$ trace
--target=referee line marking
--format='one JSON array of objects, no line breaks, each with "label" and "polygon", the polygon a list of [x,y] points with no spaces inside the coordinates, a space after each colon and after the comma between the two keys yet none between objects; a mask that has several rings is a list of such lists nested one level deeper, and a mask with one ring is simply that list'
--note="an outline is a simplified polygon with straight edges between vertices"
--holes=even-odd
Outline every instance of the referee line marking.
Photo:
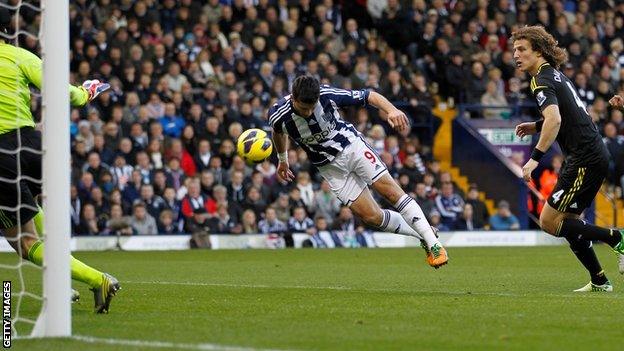
[{"label": "referee line marking", "polygon": [[[458,296],[485,296],[508,297],[531,297],[530,294],[511,293],[457,291],[421,290],[412,289],[372,288],[362,288],[338,286],[313,286],[291,285],[246,284],[224,283],[185,282],[153,281],[125,281],[122,283],[137,284],[176,285],[191,286],[224,287],[239,288],[278,289],[291,289],[314,290],[346,291],[380,293],[413,293],[434,294]],[[569,297],[574,294],[544,294],[550,297]],[[607,295],[591,294],[592,298],[597,297],[612,297]],[[576,295],[581,296],[581,294]]]},{"label": "referee line marking", "polygon": [[137,340],[108,338],[104,338],[82,335],[75,335],[70,338],[77,341],[95,344],[101,344],[125,346],[160,348],[166,348],[180,350],[219,351],[282,351],[284,350],[270,349],[264,349],[256,348],[225,345],[210,343],[199,343],[195,344],[189,343],[179,343],[164,341]]}]

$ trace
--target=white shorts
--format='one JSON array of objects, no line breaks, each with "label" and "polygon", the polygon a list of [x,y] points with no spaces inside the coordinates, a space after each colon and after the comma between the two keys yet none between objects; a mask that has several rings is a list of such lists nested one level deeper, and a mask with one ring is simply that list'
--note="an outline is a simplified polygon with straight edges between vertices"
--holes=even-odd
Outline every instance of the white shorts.
[{"label": "white shorts", "polygon": [[332,190],[343,204],[350,206],[357,198],[366,187],[372,184],[384,174],[388,173],[386,165],[381,161],[380,157],[375,150],[371,147],[360,137],[359,137],[335,157],[329,164],[319,167],[320,174],[328,181]]}]

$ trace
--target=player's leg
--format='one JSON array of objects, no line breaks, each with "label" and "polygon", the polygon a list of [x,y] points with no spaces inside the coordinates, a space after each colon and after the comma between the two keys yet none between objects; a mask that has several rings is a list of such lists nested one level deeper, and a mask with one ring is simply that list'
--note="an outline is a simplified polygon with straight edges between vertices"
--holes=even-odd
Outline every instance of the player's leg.
[{"label": "player's leg", "polygon": [[570,247],[577,258],[590,273],[591,282],[578,291],[611,291],[612,288],[596,256],[591,244],[592,240],[599,240],[604,241],[605,237],[613,243],[615,241],[619,242],[621,236],[619,232],[589,224],[579,218],[584,209],[590,205],[600,188],[606,174],[606,165],[603,171],[600,165],[589,169],[584,167],[566,167],[562,170],[555,188],[544,207],[540,216],[540,224],[543,230],[552,235],[563,237],[570,243]]},{"label": "player's leg", "polygon": [[400,214],[404,222],[417,232],[426,241],[429,248],[436,244],[440,243],[425,216],[422,210],[415,200],[405,193],[391,176],[387,172],[376,179],[371,186],[375,191],[384,197],[387,201],[393,205],[397,212],[391,211]]},{"label": "player's leg", "polygon": [[[569,243],[570,249],[590,274],[591,283],[598,285],[605,285],[609,282],[594,251],[591,241],[583,238],[579,235],[569,235],[564,237]],[[579,216],[575,214],[559,212],[546,203],[542,211],[540,218],[540,222],[546,227],[545,232],[552,231],[554,226],[556,229],[555,223],[562,223],[564,219],[578,220]]]},{"label": "player's leg", "polygon": [[[620,253],[624,253],[624,238],[621,231],[592,225],[578,218],[585,208],[589,207],[599,190],[606,175],[607,165],[603,169],[599,165],[595,167],[567,167],[562,172],[556,186],[547,203],[540,217],[540,224],[543,230],[552,235],[568,238],[577,236],[590,241],[596,240],[604,242]],[[577,216],[569,216],[564,214],[574,214]]]},{"label": "player's leg", "polygon": [[[17,211],[0,211],[0,226],[9,242],[23,258],[41,266],[43,262],[45,244],[39,238],[37,234],[43,230],[43,212],[38,206],[33,194],[38,196],[42,190],[39,183],[23,180],[17,184],[0,182],[0,204],[12,208],[20,206]],[[96,312],[107,312],[110,301],[119,288],[119,284],[116,279],[89,266],[70,255],[70,266],[72,278],[88,284],[94,292]],[[20,152],[21,167],[23,174],[33,179],[41,179],[41,155],[23,148]],[[21,146],[36,150],[41,149],[41,137],[38,131],[26,129],[21,131]],[[0,156],[0,174],[6,174],[9,179],[16,179],[16,159]],[[12,162],[14,168],[11,173],[7,168]],[[21,203],[17,202],[19,192]],[[38,222],[37,228],[34,221]]]},{"label": "player's leg", "polygon": [[[422,236],[415,231],[406,223],[401,215],[394,211],[386,210],[382,210],[374,200],[371,195],[367,185],[358,175],[350,171],[353,158],[351,154],[347,155],[342,154],[328,165],[319,168],[320,173],[328,182],[332,190],[343,204],[349,206],[354,213],[356,215],[366,223],[381,230],[415,237],[422,241]],[[353,204],[356,202],[358,203],[353,208]]]},{"label": "player's leg", "polygon": [[[428,250],[428,263],[434,267],[438,267],[448,262],[448,257],[445,250],[442,246],[419,205],[409,196],[404,192],[389,174],[386,166],[381,160],[378,154],[364,140],[360,139],[355,142],[349,152],[352,153],[350,168],[354,174],[380,194],[393,205],[397,212],[388,211],[386,216],[392,221],[392,213],[399,213],[403,219],[402,224],[410,227],[422,237],[426,243],[426,250]],[[391,230],[398,227],[391,226]]]}]

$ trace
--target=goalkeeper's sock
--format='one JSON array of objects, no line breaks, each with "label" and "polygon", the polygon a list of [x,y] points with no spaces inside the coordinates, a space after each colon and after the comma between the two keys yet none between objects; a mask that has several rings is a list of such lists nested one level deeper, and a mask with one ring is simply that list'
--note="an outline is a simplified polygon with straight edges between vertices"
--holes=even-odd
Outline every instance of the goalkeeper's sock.
[{"label": "goalkeeper's sock", "polygon": [[614,248],[621,241],[622,237],[619,231],[600,227],[589,224],[582,220],[573,218],[564,218],[562,221],[556,234],[558,236],[565,237],[565,238],[578,236],[580,235],[583,239],[592,241],[597,240],[601,241]]},{"label": "goalkeeper's sock", "polygon": [[[72,279],[85,283],[94,288],[101,286],[103,279],[103,273],[85,264],[72,256],[70,256],[70,266]],[[31,247],[28,252],[28,259],[32,262],[39,266],[41,266],[43,262],[44,248],[44,243],[38,239]]]},{"label": "goalkeeper's sock", "polygon": [[410,236],[416,237],[418,239],[423,240],[422,236],[413,229],[398,212],[393,211],[384,209],[383,211],[382,209],[383,215],[382,223],[379,227],[382,231]]},{"label": "goalkeeper's sock", "polygon": [[34,217],[33,219],[35,226],[37,234],[40,238],[43,233],[44,223],[44,213],[42,209],[38,206],[39,211],[38,212]]},{"label": "goalkeeper's sock", "polygon": [[427,220],[422,210],[415,200],[405,193],[394,205],[395,209],[401,214],[407,224],[419,234],[426,242],[429,249],[436,244],[440,244],[440,243]]},{"label": "goalkeeper's sock", "polygon": [[592,284],[602,285],[609,281],[608,280],[597,258],[592,246],[592,242],[578,237],[577,235],[576,237],[566,238],[570,244],[570,248],[577,258],[580,261],[590,274]]}]

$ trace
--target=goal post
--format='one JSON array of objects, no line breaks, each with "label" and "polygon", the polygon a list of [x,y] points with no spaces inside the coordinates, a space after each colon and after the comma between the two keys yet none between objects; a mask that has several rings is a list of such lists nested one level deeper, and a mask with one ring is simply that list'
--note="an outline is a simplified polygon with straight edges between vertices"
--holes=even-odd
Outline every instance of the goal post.
[{"label": "goal post", "polygon": [[43,135],[42,141],[43,151],[43,207],[45,212],[44,233],[45,247],[43,269],[43,301],[41,313],[30,336],[37,337],[62,337],[71,335],[71,310],[70,237],[71,233],[70,216],[70,175],[69,84],[69,0],[42,0],[42,26],[40,32],[40,40],[43,64],[42,109]]}]

